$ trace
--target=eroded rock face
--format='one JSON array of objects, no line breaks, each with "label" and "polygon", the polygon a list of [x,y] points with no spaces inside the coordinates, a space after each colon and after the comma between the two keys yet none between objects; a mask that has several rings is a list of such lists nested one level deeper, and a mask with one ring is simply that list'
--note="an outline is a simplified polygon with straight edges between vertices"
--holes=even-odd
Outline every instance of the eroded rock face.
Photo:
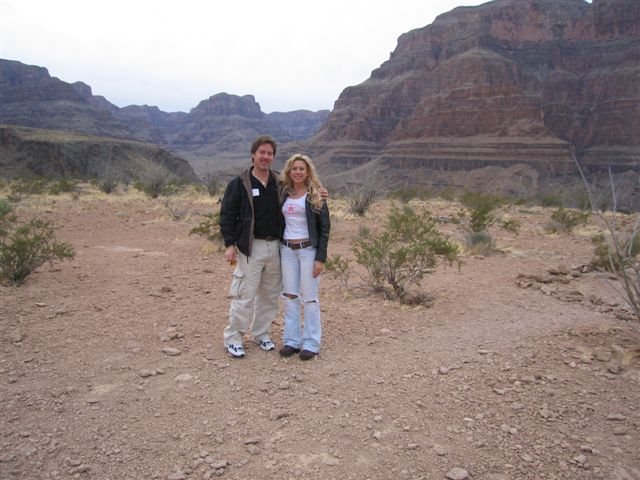
[{"label": "eroded rock face", "polygon": [[490,2],[477,7],[460,7],[438,17],[433,24],[402,35],[388,61],[372,72],[369,80],[343,91],[323,128],[307,147],[318,154],[326,174],[371,161],[388,166],[389,175],[405,175],[407,169],[469,170],[494,165],[527,164],[552,176],[576,170],[571,151],[591,169],[613,167],[616,171],[639,170],[640,160],[640,2],[633,0],[594,0],[592,5],[581,0],[504,0]]},{"label": "eroded rock face", "polygon": [[199,174],[226,168],[236,169],[247,166],[250,144],[260,134],[271,134],[282,144],[287,142],[306,138],[317,132],[328,115],[328,111],[313,112],[307,111],[264,113],[252,95],[239,96],[220,93],[203,100],[188,112],[165,112],[154,106],[134,105],[119,108],[102,97],[93,95],[90,86],[80,82],[70,84],[51,76],[45,68],[26,65],[16,61],[0,60],[0,123],[4,124],[80,133],[155,144],[165,148],[190,161]]}]

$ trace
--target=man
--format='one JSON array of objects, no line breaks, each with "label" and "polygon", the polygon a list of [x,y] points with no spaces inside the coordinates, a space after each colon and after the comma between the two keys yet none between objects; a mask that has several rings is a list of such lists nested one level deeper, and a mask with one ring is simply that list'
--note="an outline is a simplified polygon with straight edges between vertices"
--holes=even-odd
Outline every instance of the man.
[{"label": "man", "polygon": [[244,358],[243,336],[250,326],[254,339],[263,351],[275,350],[275,345],[269,337],[270,326],[277,313],[281,282],[281,271],[279,251],[279,242],[282,230],[278,191],[278,182],[276,174],[270,168],[276,153],[276,141],[269,136],[259,136],[251,146],[252,166],[229,183],[223,198],[220,213],[220,227],[226,249],[224,255],[226,261],[236,265],[230,289],[231,303],[229,315],[229,324],[224,331],[224,346],[233,358]]}]

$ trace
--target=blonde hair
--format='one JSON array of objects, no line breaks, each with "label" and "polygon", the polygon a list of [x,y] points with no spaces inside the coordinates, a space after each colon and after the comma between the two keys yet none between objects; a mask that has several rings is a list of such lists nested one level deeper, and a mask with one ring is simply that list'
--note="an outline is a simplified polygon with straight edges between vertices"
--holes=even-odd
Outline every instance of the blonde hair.
[{"label": "blonde hair", "polygon": [[323,202],[319,190],[322,186],[313,163],[308,155],[299,154],[295,154],[288,159],[285,163],[283,170],[280,175],[280,180],[283,186],[283,190],[289,194],[294,191],[293,181],[290,176],[291,170],[295,161],[298,160],[302,161],[306,164],[308,177],[305,182],[307,187],[307,196],[310,203],[314,210],[318,211],[322,208]]}]

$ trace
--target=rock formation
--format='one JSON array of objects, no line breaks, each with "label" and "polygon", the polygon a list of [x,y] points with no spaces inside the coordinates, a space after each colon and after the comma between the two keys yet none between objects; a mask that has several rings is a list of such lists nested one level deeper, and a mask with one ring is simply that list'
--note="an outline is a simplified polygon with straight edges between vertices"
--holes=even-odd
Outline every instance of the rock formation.
[{"label": "rock formation", "polygon": [[0,126],[0,172],[7,177],[38,175],[49,177],[65,176],[77,178],[89,178],[110,179],[118,181],[133,181],[147,174],[157,172],[168,178],[174,177],[184,181],[197,182],[198,178],[187,161],[172,154],[166,150],[153,145],[138,142],[52,130],[42,130],[25,127],[9,126]]},{"label": "rock formation", "polygon": [[[577,172],[572,151],[590,172],[611,168],[616,172],[640,172],[640,3],[636,0],[593,0],[592,5],[582,0],[496,0],[477,7],[459,7],[438,17],[433,24],[401,35],[391,56],[362,84],[344,89],[322,130],[304,145],[317,158],[325,175],[336,174],[334,180],[349,178],[344,169],[350,169],[354,181],[365,164],[379,168],[391,182],[431,184],[452,182],[442,172],[467,171],[497,167],[525,172],[529,182]],[[487,185],[501,191],[499,185]]]},{"label": "rock formation", "polygon": [[261,111],[260,106],[252,95],[239,96],[220,93],[202,101],[188,113],[180,112],[167,113],[154,106],[129,106],[118,108],[103,97],[92,95],[91,87],[81,82],[70,84],[50,76],[45,68],[26,65],[16,61],[0,60],[0,124],[15,125],[72,132],[156,144],[188,160],[200,174],[227,168],[235,169],[249,161],[249,146],[256,136],[267,133],[273,135],[281,143],[306,138],[316,133],[328,115],[328,111],[314,112],[302,111],[266,114]]}]

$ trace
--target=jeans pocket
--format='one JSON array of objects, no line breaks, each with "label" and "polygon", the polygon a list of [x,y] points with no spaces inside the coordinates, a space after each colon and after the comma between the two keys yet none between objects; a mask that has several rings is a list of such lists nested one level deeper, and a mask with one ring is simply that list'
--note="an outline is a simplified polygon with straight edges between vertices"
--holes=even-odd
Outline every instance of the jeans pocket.
[{"label": "jeans pocket", "polygon": [[232,281],[229,290],[229,297],[234,298],[238,296],[243,279],[244,279],[245,273],[237,269],[234,271]]}]

